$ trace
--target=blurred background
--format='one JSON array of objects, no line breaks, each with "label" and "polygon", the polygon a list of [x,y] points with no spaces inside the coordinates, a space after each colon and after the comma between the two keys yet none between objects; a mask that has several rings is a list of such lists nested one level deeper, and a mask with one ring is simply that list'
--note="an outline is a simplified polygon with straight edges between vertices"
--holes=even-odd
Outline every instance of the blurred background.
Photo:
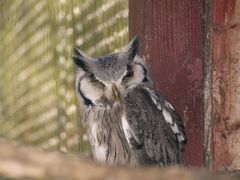
[{"label": "blurred background", "polygon": [[240,70],[240,1],[232,0],[108,0],[0,0],[0,136],[7,138],[21,144],[32,145],[41,149],[56,150],[77,153],[84,155],[90,155],[90,150],[83,127],[79,118],[79,109],[75,93],[75,69],[72,59],[72,49],[76,46],[86,53],[93,57],[118,51],[126,44],[129,38],[137,35],[140,39],[140,54],[145,57],[150,69],[152,78],[156,86],[176,108],[183,120],[188,138],[185,154],[186,165],[194,167],[205,167],[216,170],[240,170]]},{"label": "blurred background", "polygon": [[72,50],[75,45],[89,55],[96,56],[111,52],[119,51],[128,41],[128,0],[73,0],[69,1],[65,0],[50,0],[46,1],[32,0],[0,0],[0,92],[0,136],[3,136],[22,144],[32,145],[44,149],[59,150],[65,152],[71,152],[80,153],[84,155],[89,155],[89,148],[84,130],[81,125],[79,117],[79,109],[75,94],[75,68],[72,62]]}]

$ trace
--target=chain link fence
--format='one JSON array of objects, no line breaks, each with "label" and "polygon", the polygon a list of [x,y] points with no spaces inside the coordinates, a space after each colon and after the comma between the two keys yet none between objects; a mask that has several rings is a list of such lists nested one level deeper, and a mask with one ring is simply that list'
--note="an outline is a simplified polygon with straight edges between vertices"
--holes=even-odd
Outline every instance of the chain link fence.
[{"label": "chain link fence", "polygon": [[55,149],[67,152],[79,152],[83,154],[89,154],[89,148],[84,130],[79,119],[79,109],[75,94],[75,69],[72,60],[72,48],[76,46],[89,55],[96,56],[111,52],[119,51],[127,42],[128,38],[128,0],[61,0],[57,1],[53,0],[46,1],[32,0],[0,0],[0,113],[0,135],[11,139],[17,142],[36,146],[45,149]]}]

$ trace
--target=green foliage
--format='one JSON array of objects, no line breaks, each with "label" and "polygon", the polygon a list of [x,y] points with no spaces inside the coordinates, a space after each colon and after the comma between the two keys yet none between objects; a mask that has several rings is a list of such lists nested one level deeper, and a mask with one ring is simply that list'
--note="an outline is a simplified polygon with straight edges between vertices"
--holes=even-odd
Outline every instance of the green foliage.
[{"label": "green foliage", "polygon": [[0,5],[0,97],[0,135],[10,138],[18,142],[32,145],[47,149],[58,149],[62,151],[89,153],[89,147],[86,140],[84,130],[80,124],[78,106],[75,94],[75,69],[71,59],[72,52],[72,48],[76,46],[89,55],[96,56],[112,52],[119,51],[127,41],[128,37],[128,0],[61,0],[57,1],[53,0],[46,1],[32,0],[1,0]]}]

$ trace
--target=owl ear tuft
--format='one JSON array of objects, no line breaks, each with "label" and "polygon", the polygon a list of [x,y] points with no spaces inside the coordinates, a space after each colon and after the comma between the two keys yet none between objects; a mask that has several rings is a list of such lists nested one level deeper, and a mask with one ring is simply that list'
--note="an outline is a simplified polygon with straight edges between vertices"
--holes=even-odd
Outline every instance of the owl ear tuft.
[{"label": "owl ear tuft", "polygon": [[125,51],[125,53],[127,53],[128,60],[132,62],[132,61],[136,55],[138,51],[139,45],[139,39],[136,35],[130,42],[127,47]]},{"label": "owl ear tuft", "polygon": [[78,67],[87,72],[89,72],[89,68],[88,64],[89,58],[83,54],[80,50],[75,47],[74,50],[73,54],[73,58],[74,62]]}]

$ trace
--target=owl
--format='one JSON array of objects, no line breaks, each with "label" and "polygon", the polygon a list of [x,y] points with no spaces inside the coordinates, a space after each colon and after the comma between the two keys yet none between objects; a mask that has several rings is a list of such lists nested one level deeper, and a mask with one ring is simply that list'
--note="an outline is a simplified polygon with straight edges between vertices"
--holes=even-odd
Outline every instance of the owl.
[{"label": "owl", "polygon": [[129,43],[122,52],[107,55],[95,58],[88,57],[75,47],[74,52],[73,59],[77,67],[76,82],[76,88],[77,96],[80,106],[80,117],[86,129],[88,139],[90,143],[94,159],[101,162],[112,165],[130,165],[135,166],[148,165],[167,166],[182,165],[184,148],[186,141],[185,131],[181,120],[175,109],[166,99],[162,94],[155,90],[150,74],[144,59],[137,55],[139,40],[136,36]]}]

